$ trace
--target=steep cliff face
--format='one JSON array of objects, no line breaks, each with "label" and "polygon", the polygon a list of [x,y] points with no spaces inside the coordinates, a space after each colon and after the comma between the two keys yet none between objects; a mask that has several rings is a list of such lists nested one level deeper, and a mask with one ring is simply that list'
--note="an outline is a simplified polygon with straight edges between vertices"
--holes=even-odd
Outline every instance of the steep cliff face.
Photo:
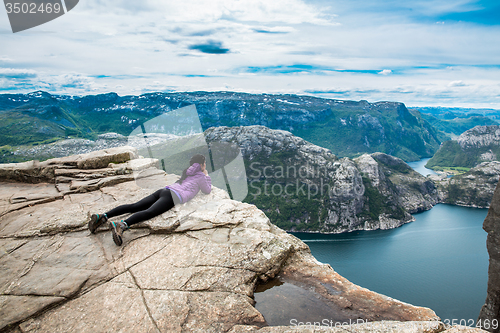
[{"label": "steep cliff face", "polygon": [[329,232],[336,233],[357,230],[387,229],[397,227],[414,219],[410,214],[428,209],[437,203],[437,191],[433,182],[415,172],[402,160],[382,153],[366,154],[353,160],[346,158],[339,159],[328,150],[312,144],[286,131],[272,130],[262,126],[247,126],[243,127],[218,127],[209,129],[205,132],[206,142],[236,142],[241,148],[246,164],[247,176],[249,180],[249,194],[246,201],[255,204],[269,216],[272,222],[287,230],[299,230]]},{"label": "steep cliff face", "polygon": [[438,192],[434,182],[430,179],[413,170],[409,165],[400,159],[383,153],[375,153],[370,155],[375,162],[377,165],[370,161],[367,154],[355,160],[360,168],[361,172],[366,173],[372,185],[381,193],[387,196],[391,195],[395,197],[394,200],[398,201],[405,210],[412,214],[431,209],[434,205],[438,203]]},{"label": "steep cliff face", "polygon": [[[158,188],[177,179],[176,175],[168,175],[154,167],[158,162],[146,159],[123,159],[124,155],[134,158],[137,152],[127,147],[49,161],[42,165],[1,165],[0,212],[0,330],[7,332],[194,332],[286,332],[290,327],[266,327],[265,317],[254,307],[253,293],[256,284],[281,274],[301,288],[314,291],[316,297],[331,308],[333,326],[339,320],[366,321],[393,320],[373,326],[360,325],[344,326],[347,331],[360,333],[373,331],[404,332],[409,326],[416,332],[442,332],[444,328],[432,310],[403,303],[354,285],[336,273],[330,266],[319,263],[311,254],[306,244],[271,224],[265,214],[253,205],[230,200],[226,192],[215,187],[209,195],[199,194],[191,201],[126,231],[122,248],[114,245],[106,224],[95,234],[90,234],[86,224],[90,213],[106,211],[120,204],[135,202]],[[134,170],[142,170],[142,179],[133,178]],[[308,327],[298,327],[295,332],[311,332]],[[41,173],[52,182],[39,182]],[[434,322],[418,323],[401,323],[414,320]],[[22,179],[29,182],[5,182],[14,179]],[[66,187],[56,186],[62,184],[72,184]]]},{"label": "steep cliff face", "polygon": [[492,324],[495,319],[497,324],[500,320],[500,186],[497,185],[487,216],[483,224],[483,229],[488,233],[487,240],[487,247],[490,258],[488,273],[488,282],[487,297],[485,303],[482,308],[478,319],[483,323],[488,323],[488,326],[484,328],[492,332],[499,332],[498,325],[494,325],[498,328],[494,329]]},{"label": "steep cliff face", "polygon": [[437,181],[440,202],[469,207],[484,208],[489,208],[496,187],[500,177],[500,162],[495,161],[491,162],[484,162],[463,174]]}]

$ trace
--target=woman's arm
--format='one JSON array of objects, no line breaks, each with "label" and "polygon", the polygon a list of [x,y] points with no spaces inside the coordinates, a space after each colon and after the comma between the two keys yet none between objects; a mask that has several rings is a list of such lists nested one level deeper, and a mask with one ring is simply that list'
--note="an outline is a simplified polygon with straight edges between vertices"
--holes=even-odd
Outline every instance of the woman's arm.
[{"label": "woman's arm", "polygon": [[205,170],[202,172],[206,175],[203,177],[201,177],[199,183],[200,189],[203,193],[207,194],[211,193],[211,179],[209,175],[208,177],[208,172]]}]

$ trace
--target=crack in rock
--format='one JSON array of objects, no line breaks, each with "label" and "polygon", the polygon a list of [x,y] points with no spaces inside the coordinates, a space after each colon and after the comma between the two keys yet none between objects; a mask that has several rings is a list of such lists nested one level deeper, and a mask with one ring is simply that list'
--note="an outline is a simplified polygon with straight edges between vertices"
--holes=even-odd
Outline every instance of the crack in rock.
[{"label": "crack in rock", "polygon": [[154,318],[149,307],[148,306],[144,295],[144,291],[140,287],[137,282],[137,280],[133,273],[129,270],[127,272],[129,273],[132,278],[132,279],[136,286],[140,291],[143,304],[151,320],[155,327],[157,332],[161,332],[159,328],[158,329],[158,325],[154,319]]}]

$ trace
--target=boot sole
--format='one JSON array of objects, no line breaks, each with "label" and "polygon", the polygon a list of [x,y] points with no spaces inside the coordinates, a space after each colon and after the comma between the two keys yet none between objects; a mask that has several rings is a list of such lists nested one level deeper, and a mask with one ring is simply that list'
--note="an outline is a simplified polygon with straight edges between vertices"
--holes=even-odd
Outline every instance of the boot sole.
[{"label": "boot sole", "polygon": [[122,237],[118,235],[117,231],[117,227],[115,223],[113,222],[111,222],[111,227],[113,239],[114,243],[118,246],[121,246],[122,244]]}]

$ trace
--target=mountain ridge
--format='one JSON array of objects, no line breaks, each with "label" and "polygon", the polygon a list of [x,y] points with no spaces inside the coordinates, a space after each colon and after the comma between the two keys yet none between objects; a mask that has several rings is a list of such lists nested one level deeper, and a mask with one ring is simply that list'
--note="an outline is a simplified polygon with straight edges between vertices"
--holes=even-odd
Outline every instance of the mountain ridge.
[{"label": "mountain ridge", "polygon": [[216,126],[237,126],[262,125],[270,128],[287,130],[311,142],[329,149],[338,156],[356,157],[362,154],[379,151],[402,158],[407,161],[431,156],[438,149],[439,143],[436,131],[418,114],[411,114],[402,102],[388,102],[346,101],[288,94],[279,95],[226,92],[203,92],[151,93],[135,96],[120,96],[115,93],[79,97],[55,95],[40,91],[28,94],[0,94],[0,140],[3,144],[3,162],[16,162],[7,158],[15,145],[46,143],[68,137],[94,139],[100,134],[112,131],[126,136],[136,127],[145,121],[161,114],[192,104],[196,105],[203,130]]}]

